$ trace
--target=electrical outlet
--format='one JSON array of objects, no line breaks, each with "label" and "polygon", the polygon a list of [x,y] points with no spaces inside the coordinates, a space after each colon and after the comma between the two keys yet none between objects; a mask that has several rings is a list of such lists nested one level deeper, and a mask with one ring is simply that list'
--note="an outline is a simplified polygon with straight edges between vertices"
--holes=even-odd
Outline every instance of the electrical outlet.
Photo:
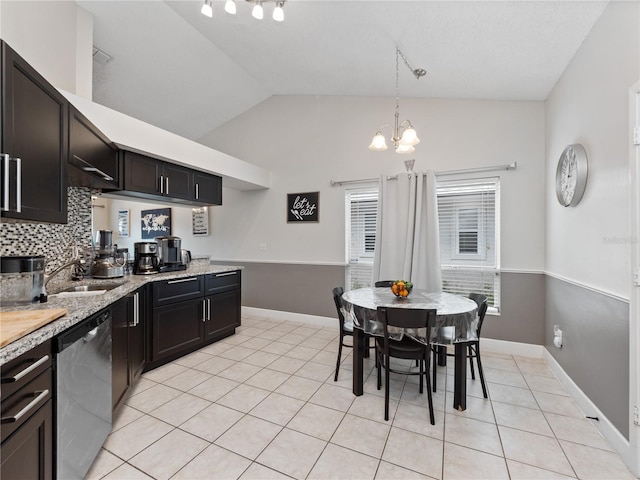
[{"label": "electrical outlet", "polygon": [[554,325],[554,337],[553,341],[554,345],[558,348],[562,348],[563,344],[563,333],[559,326],[560,325]]},{"label": "electrical outlet", "polygon": [[259,251],[267,251],[267,244],[265,243],[259,243]]}]

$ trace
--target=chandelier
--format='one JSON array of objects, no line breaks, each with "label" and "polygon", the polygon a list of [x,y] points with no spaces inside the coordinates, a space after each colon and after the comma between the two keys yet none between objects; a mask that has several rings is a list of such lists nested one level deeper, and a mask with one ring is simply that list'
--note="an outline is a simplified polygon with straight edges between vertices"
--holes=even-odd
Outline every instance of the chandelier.
[{"label": "chandelier", "polygon": [[[262,20],[264,16],[263,4],[268,3],[276,3],[272,15],[273,20],[280,22],[284,20],[284,4],[286,0],[247,0],[245,1],[253,5],[252,16],[258,20]],[[213,17],[213,0],[204,0],[204,3],[201,9],[202,14],[208,17]],[[224,10],[228,13],[234,15],[236,14],[236,0],[226,0]]]},{"label": "chandelier", "polygon": [[368,148],[374,151],[384,151],[388,149],[387,143],[382,131],[384,127],[388,127],[392,129],[392,135],[390,139],[394,146],[396,152],[401,154],[415,152],[415,147],[420,141],[414,128],[409,120],[399,121],[399,57],[402,57],[405,64],[414,75],[418,79],[427,74],[424,69],[413,69],[397,45],[396,47],[396,61],[395,65],[396,71],[396,81],[395,86],[396,92],[395,115],[395,121],[393,127],[389,124],[382,125],[375,134]]}]

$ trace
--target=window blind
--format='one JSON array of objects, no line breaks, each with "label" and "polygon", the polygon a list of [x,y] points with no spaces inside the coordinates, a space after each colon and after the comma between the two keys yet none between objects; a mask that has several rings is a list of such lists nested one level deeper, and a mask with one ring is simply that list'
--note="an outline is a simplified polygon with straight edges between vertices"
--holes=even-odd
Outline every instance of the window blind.
[{"label": "window blind", "polygon": [[499,178],[464,181],[454,181],[438,182],[437,190],[443,291],[467,296],[470,292],[487,295],[489,306],[499,310],[500,302],[499,237]]},{"label": "window blind", "polygon": [[345,282],[346,290],[372,286],[373,265],[376,233],[378,198],[378,187],[373,187],[349,190],[345,194],[346,246],[347,265]]}]

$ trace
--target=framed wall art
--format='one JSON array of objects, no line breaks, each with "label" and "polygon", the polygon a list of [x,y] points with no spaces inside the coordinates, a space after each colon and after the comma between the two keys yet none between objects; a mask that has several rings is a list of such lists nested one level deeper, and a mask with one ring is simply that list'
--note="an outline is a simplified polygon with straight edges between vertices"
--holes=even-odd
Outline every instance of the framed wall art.
[{"label": "framed wall art", "polygon": [[127,210],[118,210],[118,231],[119,237],[129,237],[130,223],[130,212],[127,208]]},{"label": "framed wall art", "polygon": [[171,233],[171,208],[160,208],[162,209],[142,210],[141,213],[141,221],[142,239],[153,239],[159,236],[169,236]]},{"label": "framed wall art", "polygon": [[291,223],[306,222],[319,222],[319,192],[308,192],[304,193],[293,193],[287,194],[287,222]]},{"label": "framed wall art", "polygon": [[209,228],[208,207],[201,207],[197,208],[192,208],[192,232],[194,236],[205,236],[209,235]]}]

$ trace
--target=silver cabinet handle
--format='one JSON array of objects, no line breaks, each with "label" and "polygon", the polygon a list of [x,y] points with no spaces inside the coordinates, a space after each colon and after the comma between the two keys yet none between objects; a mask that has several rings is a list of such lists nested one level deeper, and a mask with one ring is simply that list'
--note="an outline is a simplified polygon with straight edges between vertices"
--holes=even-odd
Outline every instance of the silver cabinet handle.
[{"label": "silver cabinet handle", "polygon": [[47,389],[41,391],[37,391],[33,393],[36,397],[27,405],[22,409],[15,415],[10,417],[2,417],[0,423],[4,424],[9,423],[14,423],[18,421],[26,414],[31,410],[44,398],[49,394],[49,390]]},{"label": "silver cabinet handle", "polygon": [[207,320],[211,321],[211,300],[209,297],[207,300]]},{"label": "silver cabinet handle", "polygon": [[206,300],[203,299],[202,302],[202,321],[203,323],[206,322],[207,318],[206,313]]},{"label": "silver cabinet handle", "polygon": [[49,355],[45,355],[35,362],[12,377],[2,378],[1,383],[12,383],[18,381],[28,374],[36,369],[40,366],[45,363],[50,359]]},{"label": "silver cabinet handle", "polygon": [[224,273],[215,274],[215,277],[221,277],[235,275],[238,273],[235,271],[232,272]]},{"label": "silver cabinet handle", "polygon": [[8,154],[2,154],[1,156],[2,158],[4,174],[4,182],[3,189],[4,191],[2,207],[2,211],[9,211],[10,206],[9,192],[10,185],[9,178],[10,171],[9,166],[10,159]]},{"label": "silver cabinet handle", "polygon": [[196,200],[199,199],[199,185],[197,182],[195,185],[195,198]]},{"label": "silver cabinet handle", "polygon": [[169,177],[167,176],[165,180],[166,182],[166,189],[165,194],[169,195]]},{"label": "silver cabinet handle", "polygon": [[16,211],[21,213],[21,158],[15,158],[17,170],[16,177]]},{"label": "silver cabinet handle", "polygon": [[164,192],[164,177],[162,174],[160,177],[160,193],[163,194]]},{"label": "silver cabinet handle", "polygon": [[95,167],[91,164],[80,157],[74,154],[73,157],[87,166],[85,166],[79,167],[83,170],[87,172],[93,172],[97,173],[101,176],[102,176],[105,181],[111,181],[115,179],[104,172]]},{"label": "silver cabinet handle", "polygon": [[167,281],[167,284],[172,284],[188,282],[194,281],[198,281],[198,277],[189,277],[191,278],[186,278],[174,280]]},{"label": "silver cabinet handle", "polygon": [[133,299],[134,305],[134,321],[133,325],[134,327],[138,325],[139,323],[139,294],[137,291],[134,295]]}]

